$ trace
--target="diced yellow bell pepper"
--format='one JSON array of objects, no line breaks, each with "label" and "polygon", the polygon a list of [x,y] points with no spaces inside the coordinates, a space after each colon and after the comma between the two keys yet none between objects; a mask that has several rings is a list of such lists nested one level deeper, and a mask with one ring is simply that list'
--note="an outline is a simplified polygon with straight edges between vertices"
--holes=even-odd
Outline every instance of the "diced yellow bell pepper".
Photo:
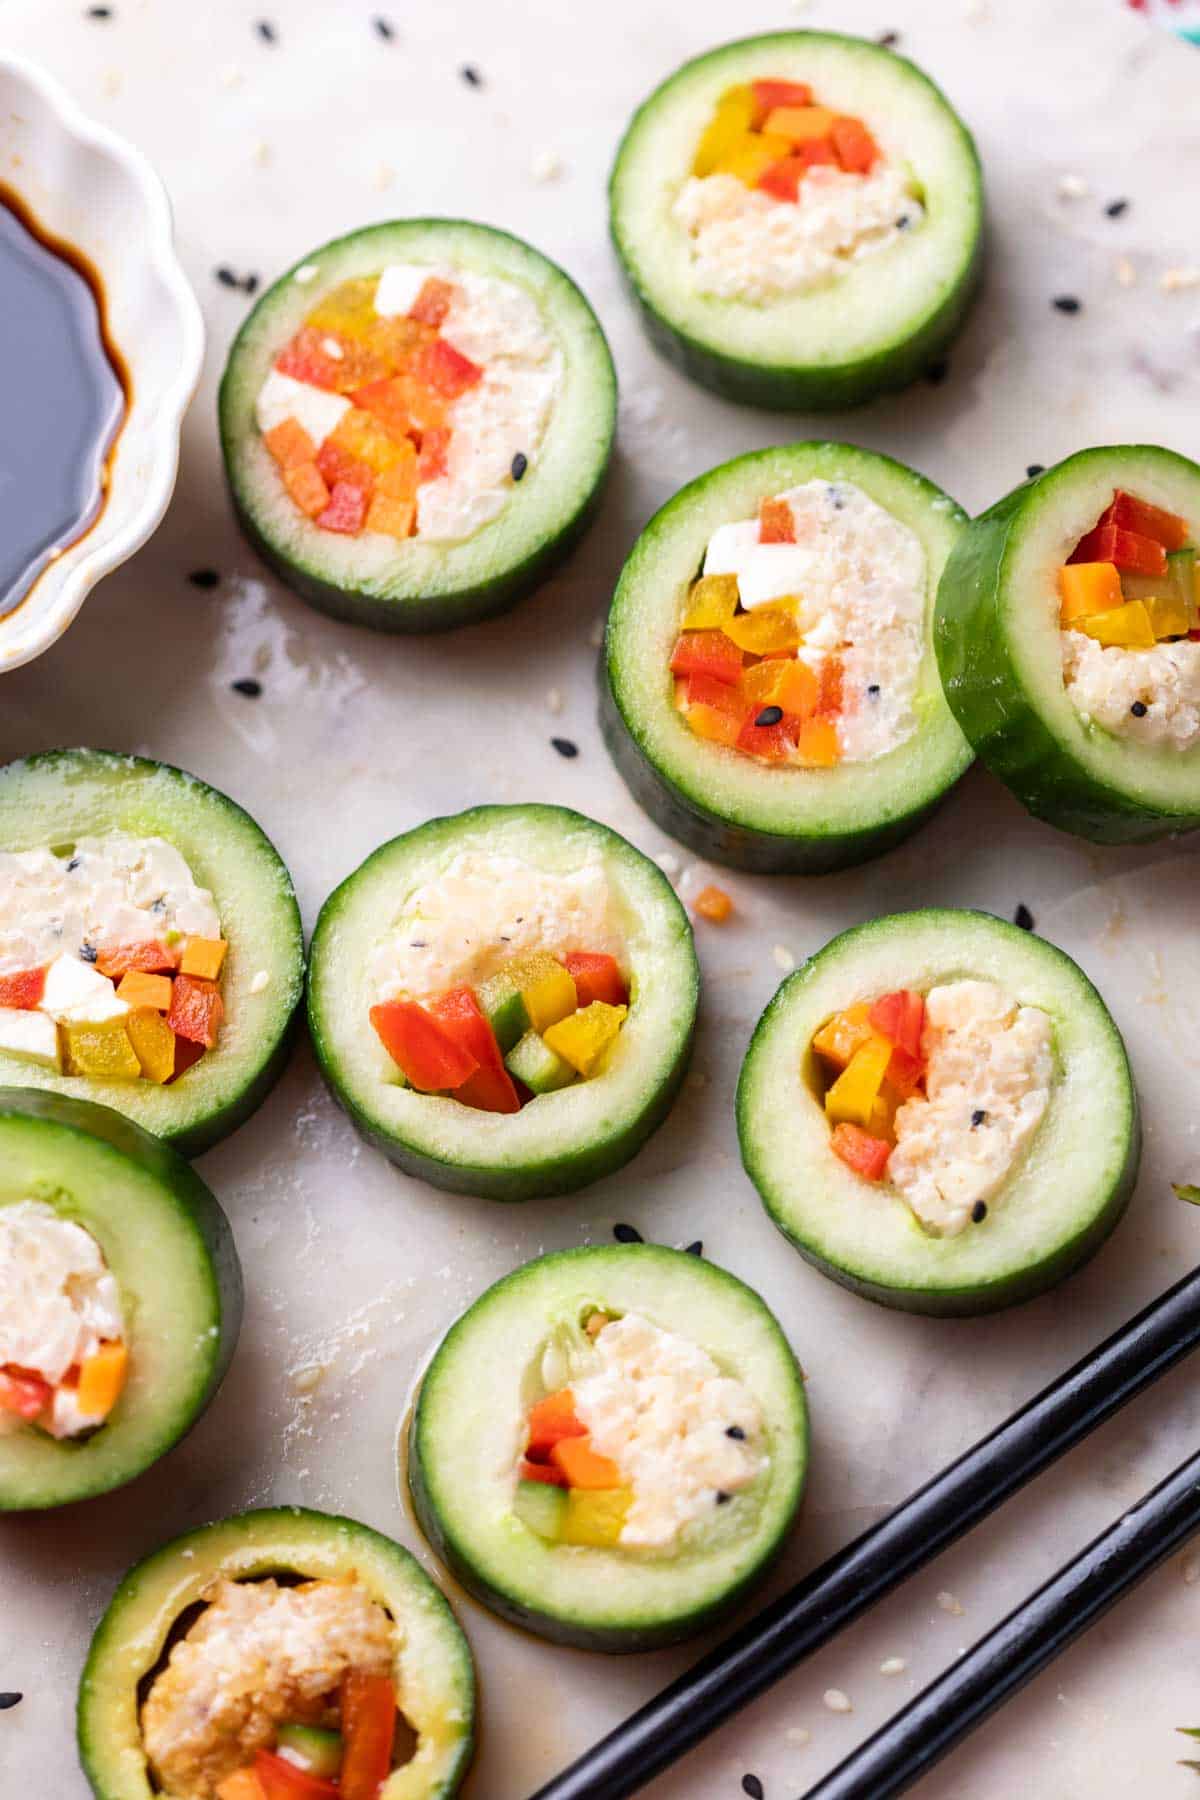
[{"label": "diced yellow bell pepper", "polygon": [[339,420],[327,441],[368,466],[377,475],[381,475],[398,463],[410,462],[416,453],[409,439],[397,440],[387,431],[374,414],[364,409],[352,406]]},{"label": "diced yellow bell pepper", "polygon": [[149,1010],[140,1010],[131,1014],[126,1023],[126,1030],[144,1078],[164,1085],[174,1074],[176,1049],[174,1032],[160,1012]]},{"label": "diced yellow bell pepper", "polygon": [[165,1012],[170,1009],[172,997],[172,982],[169,976],[148,973],[140,970],[128,970],[117,985],[117,997],[135,1009],[142,1008]]},{"label": "diced yellow bell pepper", "polygon": [[844,1069],[856,1052],[875,1035],[869,1021],[870,1003],[861,1001],[832,1016],[815,1035],[812,1041],[813,1050],[838,1070]]},{"label": "diced yellow bell pepper", "polygon": [[778,691],[783,679],[784,672],[790,665],[785,658],[773,658],[749,666],[744,671],[739,684],[739,692],[747,710],[777,703]]},{"label": "diced yellow bell pepper", "polygon": [[322,297],[304,322],[314,330],[357,338],[364,338],[377,317],[374,305],[378,276],[352,278],[339,284]]},{"label": "diced yellow bell pepper", "polygon": [[70,1074],[95,1078],[138,1079],[141,1074],[141,1067],[123,1020],[115,1020],[99,1024],[78,1024],[67,1022],[63,1028],[66,1041],[67,1070]]},{"label": "diced yellow bell pepper", "polygon": [[687,609],[682,622],[685,630],[722,629],[735,612],[738,601],[738,588],[736,576],[731,574],[701,576],[693,585],[689,593]]},{"label": "diced yellow bell pepper", "polygon": [[626,1006],[594,1001],[586,1007],[560,1020],[543,1033],[547,1045],[586,1078],[593,1074],[617,1037],[629,1010]]},{"label": "diced yellow bell pepper", "polygon": [[578,999],[574,980],[562,965],[551,959],[552,966],[527,985],[523,982],[520,991],[532,1028],[548,1039],[548,1030],[576,1011]]},{"label": "diced yellow bell pepper", "polygon": [[837,115],[827,108],[819,106],[793,107],[775,107],[768,115],[763,126],[763,134],[776,134],[791,143],[816,142],[829,137]]},{"label": "diced yellow bell pepper", "polygon": [[757,106],[752,88],[749,84],[727,89],[719,101],[713,117],[702,135],[693,160],[692,173],[699,178],[714,172],[731,146],[742,138],[752,127],[757,111]]},{"label": "diced yellow bell pepper", "polygon": [[1058,583],[1061,602],[1060,621],[1065,626],[1089,615],[1109,611],[1121,606],[1124,600],[1119,572],[1112,562],[1066,564],[1058,570]]},{"label": "diced yellow bell pepper", "polygon": [[1077,621],[1077,628],[1103,645],[1136,648],[1152,648],[1157,640],[1144,601],[1129,601],[1111,610],[1090,615]]},{"label": "diced yellow bell pepper", "polygon": [[128,1349],[120,1340],[105,1343],[81,1363],[77,1395],[78,1406],[82,1413],[91,1417],[105,1416],[112,1410],[124,1387],[128,1369]]},{"label": "diced yellow bell pepper", "polygon": [[714,166],[712,173],[723,173],[732,175],[750,187],[755,187],[766,170],[789,155],[791,144],[789,139],[780,135],[748,131],[730,143]]},{"label": "diced yellow bell pepper", "polygon": [[1186,636],[1189,629],[1189,610],[1180,596],[1173,593],[1148,598],[1144,603],[1157,640]]},{"label": "diced yellow bell pepper", "polygon": [[626,1487],[606,1490],[586,1490],[572,1489],[568,1491],[561,1542],[568,1544],[595,1547],[610,1547],[617,1544],[633,1498],[632,1490]]},{"label": "diced yellow bell pepper", "polygon": [[831,1125],[847,1121],[869,1129],[875,1103],[880,1094],[893,1048],[885,1039],[873,1035],[869,1041],[855,1052],[846,1067],[825,1095],[825,1110]]},{"label": "diced yellow bell pepper", "polygon": [[774,652],[796,649],[800,641],[800,633],[793,610],[785,603],[772,603],[735,616],[722,626],[723,631],[741,650],[758,655],[768,655]]},{"label": "diced yellow bell pepper", "polygon": [[227,941],[220,939],[213,940],[197,936],[188,936],[180,960],[180,973],[212,980],[218,979],[224,962],[228,947]]}]

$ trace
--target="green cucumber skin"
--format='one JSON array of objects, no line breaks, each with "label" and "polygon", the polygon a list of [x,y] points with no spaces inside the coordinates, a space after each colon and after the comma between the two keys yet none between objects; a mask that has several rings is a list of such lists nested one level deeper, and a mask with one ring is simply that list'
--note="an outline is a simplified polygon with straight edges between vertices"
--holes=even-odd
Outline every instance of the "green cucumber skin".
[{"label": "green cucumber skin", "polygon": [[681,1087],[690,1059],[695,1026],[681,1047],[675,1065],[638,1116],[625,1130],[600,1142],[579,1147],[568,1157],[503,1170],[479,1168],[432,1158],[377,1130],[366,1114],[345,1093],[337,1080],[336,1060],[325,1041],[309,991],[309,1029],[318,1065],[332,1093],[366,1139],[405,1173],[443,1191],[511,1203],[575,1192],[618,1170],[630,1160],[665,1119]]},{"label": "green cucumber skin", "polygon": [[[48,1121],[102,1140],[150,1171],[171,1193],[196,1226],[207,1251],[219,1298],[220,1336],[200,1400],[183,1430],[139,1467],[130,1469],[118,1485],[109,1480],[72,1491],[69,1504],[110,1491],[142,1474],[192,1429],[215,1395],[233,1359],[244,1313],[244,1289],[241,1267],[229,1221],[213,1195],[175,1148],[149,1133],[129,1119],[104,1106],[36,1089],[0,1089],[0,1116],[11,1114]],[[47,1501],[45,1507],[9,1507],[0,1491],[0,1512],[44,1510],[62,1502]]]},{"label": "green cucumber skin", "polygon": [[754,830],[702,810],[660,772],[643,752],[614,695],[606,664],[602,659],[599,675],[599,720],[603,738],[616,769],[640,806],[665,833],[706,859],[749,873],[820,875],[860,865],[896,847],[916,831],[940,806],[950,790],[896,819],[861,832],[783,835]]},{"label": "green cucumber skin", "polygon": [[271,1053],[251,1080],[227,1105],[194,1126],[164,1135],[163,1140],[182,1156],[192,1160],[217,1144],[245,1123],[263,1103],[282,1075],[292,1052],[299,1027],[303,987],[301,983],[289,1022]]},{"label": "green cucumber skin", "polygon": [[[612,452],[610,447],[604,470],[591,494],[557,535],[544,542],[525,561],[489,582],[451,594],[421,599],[389,600],[371,596],[357,590],[339,588],[277,554],[247,514],[232,483],[228,487],[238,524],[253,549],[284,583],[315,608],[336,620],[394,634],[425,634],[449,631],[486,620],[508,611],[564,561],[587,530],[603,498]],[[232,452],[226,447],[224,462],[227,470]]]},{"label": "green cucumber skin", "polygon": [[999,594],[1011,531],[1023,507],[1045,478],[1020,486],[970,523],[952,552],[940,580],[936,602],[934,640],[944,692],[959,725],[981,759],[1034,816],[1066,832],[1105,845],[1145,843],[1200,827],[1200,813],[1162,814],[1087,771],[1046,727],[1026,694],[1011,656],[1000,619]]}]

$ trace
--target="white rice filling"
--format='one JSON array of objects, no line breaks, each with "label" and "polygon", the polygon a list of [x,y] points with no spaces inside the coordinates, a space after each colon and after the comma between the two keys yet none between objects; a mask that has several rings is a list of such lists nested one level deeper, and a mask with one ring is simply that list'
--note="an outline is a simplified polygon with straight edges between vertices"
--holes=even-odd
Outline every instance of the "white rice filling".
[{"label": "white rice filling", "polygon": [[925,1094],[906,1101],[895,1114],[896,1141],[886,1172],[921,1224],[934,1235],[953,1236],[970,1226],[977,1208],[993,1206],[1046,1113],[1055,1077],[1053,1028],[1049,1016],[1039,1008],[1022,1005],[997,984],[975,980],[960,980],[933,988],[927,995],[922,1050],[926,1065]]},{"label": "white rice filling", "polygon": [[[0,1208],[0,1366],[12,1365],[39,1375],[55,1388],[72,1368],[94,1354],[105,1341],[123,1339],[125,1330],[119,1289],[94,1236],[80,1224],[62,1217],[46,1203],[29,1199]],[[79,1409],[73,1389],[60,1389],[53,1399],[49,1416],[37,1421],[58,1438],[100,1425],[103,1417],[87,1418]],[[0,1408],[0,1433],[21,1428],[22,1420]]]},{"label": "white rice filling", "polygon": [[[1184,752],[1200,744],[1200,643],[1186,639],[1160,642],[1151,648],[1137,649],[1102,645],[1081,631],[1067,629],[1061,632],[1064,680],[1067,693],[1082,718],[1118,736],[1152,746],[1169,746]],[[1135,714],[1135,704],[1145,709]]]},{"label": "white rice filling", "polygon": [[671,216],[688,238],[693,271],[699,291],[719,297],[760,303],[805,292],[833,280],[846,269],[891,246],[921,223],[925,211],[909,190],[909,176],[900,166],[880,159],[866,176],[823,165],[815,166],[802,178],[797,202],[778,199],[725,172],[686,180],[674,203]]}]

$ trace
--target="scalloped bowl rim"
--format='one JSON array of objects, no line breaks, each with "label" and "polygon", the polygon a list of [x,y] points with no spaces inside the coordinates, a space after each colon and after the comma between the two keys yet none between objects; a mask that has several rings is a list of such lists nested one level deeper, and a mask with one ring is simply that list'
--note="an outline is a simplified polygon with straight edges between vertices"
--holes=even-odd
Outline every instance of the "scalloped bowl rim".
[{"label": "scalloped bowl rim", "polygon": [[[124,177],[137,199],[145,224],[145,262],[160,284],[179,341],[174,377],[155,390],[156,425],[136,474],[142,485],[141,503],[113,516],[111,494],[97,520],[46,568],[12,613],[0,616],[0,673],[19,667],[49,649],[67,629],[96,583],[123,563],[147,541],[162,520],[176,485],[183,417],[198,385],[206,343],[201,309],[175,251],[171,205],[161,178],[143,153],[113,131],[89,118],[53,77],[24,57],[0,52],[0,95],[7,86],[25,87],[60,134],[100,164],[109,163],[108,181]],[[148,401],[135,380],[131,403],[121,429],[123,437]],[[98,256],[95,263],[109,293],[122,278],[121,269],[109,269]],[[46,585],[57,590],[49,604],[30,605],[36,593],[43,603]],[[120,477],[121,438],[114,463],[114,489]],[[117,347],[131,364],[136,355],[116,337]]]}]

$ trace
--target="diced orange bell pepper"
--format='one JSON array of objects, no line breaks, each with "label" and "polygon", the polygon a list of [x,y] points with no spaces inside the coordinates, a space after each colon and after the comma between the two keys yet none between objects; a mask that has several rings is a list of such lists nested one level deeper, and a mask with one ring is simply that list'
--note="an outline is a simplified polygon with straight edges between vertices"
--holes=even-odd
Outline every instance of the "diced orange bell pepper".
[{"label": "diced orange bell pepper", "polygon": [[612,1005],[625,1005],[629,998],[628,986],[614,957],[606,953],[574,952],[562,956],[563,964],[575,983],[579,1008],[583,1008],[596,1001]]},{"label": "diced orange bell pepper", "polygon": [[837,166],[837,155],[830,140],[822,139],[796,145],[789,155],[774,162],[761,173],[756,184],[761,190],[780,200],[794,202],[798,200],[801,183],[810,169],[818,165]]},{"label": "diced orange bell pepper", "polygon": [[364,528],[369,531],[380,533],[401,541],[406,540],[413,535],[416,519],[416,503],[412,500],[397,500],[376,492],[367,510]]},{"label": "diced orange bell pepper", "polygon": [[519,1466],[519,1478],[523,1481],[532,1481],[565,1488],[569,1485],[566,1476],[555,1464],[548,1462],[537,1462],[527,1458],[522,1460]]},{"label": "diced orange bell pepper", "polygon": [[281,471],[285,488],[294,504],[309,518],[316,518],[328,508],[330,492],[317,464],[313,461],[292,466]]},{"label": "diced orange bell pepper", "polygon": [[169,946],[158,941],[99,948],[95,965],[99,973],[115,980],[133,969],[153,973],[170,973],[179,967],[180,950],[178,945]]},{"label": "diced orange bell pepper", "polygon": [[1189,540],[1189,526],[1185,519],[1154,505],[1137,499],[1123,490],[1117,490],[1112,501],[1098,523],[1102,526],[1110,524],[1127,531],[1157,541],[1169,552],[1183,548]]},{"label": "diced orange bell pepper", "polygon": [[452,434],[449,427],[433,427],[422,434],[418,463],[418,481],[422,483],[437,479],[447,472],[449,448]]},{"label": "diced orange bell pepper", "polygon": [[822,661],[819,672],[819,691],[815,709],[817,713],[831,717],[841,713],[844,702],[844,669],[841,659],[835,654],[830,654]]},{"label": "diced orange bell pepper", "polygon": [[309,1774],[290,1761],[265,1750],[259,1750],[256,1754],[253,1769],[262,1791],[265,1800],[341,1800],[341,1791],[337,1784]]},{"label": "diced orange bell pepper", "polygon": [[811,106],[813,97],[811,88],[808,84],[782,80],[762,79],[753,82],[751,86],[755,108],[754,124],[757,129],[773,110],[779,108],[797,108]]},{"label": "diced orange bell pepper", "polygon": [[899,990],[881,996],[870,1006],[869,1023],[883,1036],[920,1061],[925,1009],[924,997],[914,990]]},{"label": "diced orange bell pepper", "polygon": [[798,758],[804,765],[815,767],[833,767],[840,759],[840,745],[836,727],[830,719],[818,714],[801,723],[796,737],[795,748]]},{"label": "diced orange bell pepper", "polygon": [[222,938],[208,938],[193,934],[186,939],[180,958],[179,969],[182,974],[196,976],[211,980],[217,980],[222,970],[228,949],[228,942]]},{"label": "diced orange bell pepper", "polygon": [[143,1008],[159,1012],[169,1011],[172,998],[172,983],[169,976],[136,971],[128,971],[121,979],[117,987],[117,997],[134,1009]]},{"label": "diced orange bell pepper", "polygon": [[355,408],[371,413],[394,438],[415,438],[419,433],[419,428],[413,419],[410,407],[413,384],[402,377],[388,377],[355,390],[350,397]]},{"label": "diced orange bell pepper", "polygon": [[32,1010],[40,1004],[45,987],[46,971],[45,967],[21,971],[0,978],[0,1007],[21,1010]]},{"label": "diced orange bell pepper", "polygon": [[776,703],[783,707],[786,713],[802,721],[806,720],[818,709],[821,695],[821,683],[817,675],[807,663],[797,660],[782,663],[774,691]]},{"label": "diced orange bell pepper", "polygon": [[330,356],[323,346],[324,333],[311,327],[302,327],[277,356],[274,367],[281,373],[330,391],[336,391],[338,387],[338,360]]},{"label": "diced orange bell pepper", "polygon": [[731,896],[724,890],[713,885],[706,885],[693,899],[693,910],[699,916],[712,923],[720,924],[726,922],[733,913],[733,902]]},{"label": "diced orange bell pepper", "polygon": [[1111,562],[1122,571],[1150,575],[1166,574],[1166,552],[1162,542],[1109,523],[1099,525],[1081,539],[1068,559],[1069,564],[1100,562]]},{"label": "diced orange bell pepper", "polygon": [[375,414],[363,408],[352,407],[343,416],[325,442],[365,465],[377,478],[399,461],[415,465],[415,450],[408,436],[395,437]]},{"label": "diced orange bell pepper", "polygon": [[850,1122],[840,1122],[831,1134],[831,1146],[835,1154],[855,1172],[869,1180],[878,1181],[883,1179],[892,1148],[887,1141],[879,1138]]},{"label": "diced orange bell pepper", "polygon": [[126,1382],[129,1356],[127,1346],[122,1341],[112,1341],[103,1344],[80,1364],[77,1399],[81,1412],[91,1417],[106,1417],[118,1400]]},{"label": "diced orange bell pepper", "polygon": [[797,144],[825,141],[829,140],[837,117],[830,109],[817,105],[800,106],[784,106],[773,109],[764,122],[762,129],[766,135],[777,135]]},{"label": "diced orange bell pepper", "polygon": [[37,1419],[51,1402],[54,1393],[49,1383],[32,1371],[20,1370],[10,1365],[0,1369],[0,1410],[14,1414],[27,1422]]},{"label": "diced orange bell pepper", "polygon": [[790,504],[785,500],[777,498],[765,498],[759,504],[759,540],[763,543],[792,543],[796,541],[794,516]]},{"label": "diced orange bell pepper", "polygon": [[870,131],[859,118],[843,115],[834,119],[829,134],[838,162],[844,171],[863,175],[870,173],[879,154],[878,147]]},{"label": "diced orange bell pepper", "polygon": [[1061,602],[1060,619],[1064,626],[1079,618],[1114,609],[1124,604],[1124,597],[1117,568],[1112,562],[1074,563],[1061,566],[1058,572],[1058,584]]},{"label": "diced orange bell pepper", "polygon": [[575,1412],[574,1395],[567,1387],[538,1401],[531,1409],[528,1421],[529,1434],[526,1453],[533,1461],[545,1460],[558,1442],[568,1438],[579,1438],[587,1435],[587,1428],[579,1420]]},{"label": "diced orange bell pepper", "polygon": [[343,1754],[337,1781],[337,1791],[341,1800],[378,1800],[379,1793],[390,1772],[397,1714],[396,1688],[390,1677],[351,1669],[343,1676],[340,1695],[340,1721],[343,1744]]},{"label": "diced orange bell pepper", "polygon": [[483,369],[456,350],[445,338],[439,338],[419,351],[413,361],[412,372],[414,379],[430,388],[437,394],[449,399],[456,398],[477,384],[482,379]]},{"label": "diced orange bell pepper", "polygon": [[768,705],[779,704],[778,692],[788,665],[786,655],[749,664],[744,668],[738,692],[742,716],[752,709],[759,710]]},{"label": "diced orange bell pepper", "polygon": [[[699,737],[707,741],[730,747],[736,746],[742,724],[742,711],[740,707],[731,710],[727,704],[717,705],[693,701],[686,705],[686,717],[689,728]],[[689,683],[677,683],[677,695],[684,692],[700,678],[691,677]],[[724,686],[723,692],[735,697],[737,690]],[[713,683],[714,688],[723,684]]]},{"label": "diced orange bell pepper", "polygon": [[217,1784],[216,1791],[217,1800],[266,1800],[264,1789],[252,1766],[235,1771]]},{"label": "diced orange bell pepper", "polygon": [[885,1080],[901,1099],[908,1099],[920,1092],[924,1076],[924,1065],[920,1059],[898,1045],[893,1049],[886,1073]]},{"label": "diced orange bell pepper", "polygon": [[449,310],[453,297],[453,285],[440,278],[432,276],[427,278],[408,314],[409,318],[436,328],[441,326]]},{"label": "diced orange bell pepper", "polygon": [[287,418],[264,434],[263,440],[270,454],[283,471],[298,465],[313,462],[317,446],[306,430],[294,418]]},{"label": "diced orange bell pepper", "polygon": [[721,631],[683,632],[675,644],[670,663],[671,671],[679,676],[704,675],[733,686],[740,680],[743,664],[742,651]]},{"label": "diced orange bell pepper", "polygon": [[621,1486],[620,1470],[613,1460],[595,1451],[589,1436],[562,1438],[553,1448],[550,1454],[552,1462],[558,1466],[566,1476],[570,1488],[600,1490]]},{"label": "diced orange bell pepper", "polygon": [[466,1105],[490,1112],[510,1114],[520,1111],[520,1102],[511,1077],[505,1066],[491,1025],[480,1009],[470,987],[463,985],[450,990],[433,1003],[429,1010],[452,1041],[475,1060],[478,1066],[455,1091],[456,1098]]},{"label": "diced orange bell pepper", "polygon": [[869,1021],[869,1008],[866,1002],[853,1005],[832,1016],[813,1037],[812,1048],[828,1063],[838,1070],[844,1069],[854,1055],[874,1034]]},{"label": "diced orange bell pepper", "polygon": [[401,1069],[412,1086],[423,1092],[455,1091],[479,1068],[477,1058],[451,1037],[440,1022],[424,1007],[408,999],[381,1002],[370,1009],[370,1021],[391,1057]]},{"label": "diced orange bell pepper", "polygon": [[337,481],[332,488],[328,505],[315,521],[321,529],[345,535],[357,535],[363,528],[370,499],[369,491],[346,482]]},{"label": "diced orange bell pepper", "polygon": [[167,1015],[167,1024],[176,1035],[209,1049],[216,1045],[225,1010],[221,994],[215,982],[192,976],[180,975],[174,980],[170,1010]]}]

